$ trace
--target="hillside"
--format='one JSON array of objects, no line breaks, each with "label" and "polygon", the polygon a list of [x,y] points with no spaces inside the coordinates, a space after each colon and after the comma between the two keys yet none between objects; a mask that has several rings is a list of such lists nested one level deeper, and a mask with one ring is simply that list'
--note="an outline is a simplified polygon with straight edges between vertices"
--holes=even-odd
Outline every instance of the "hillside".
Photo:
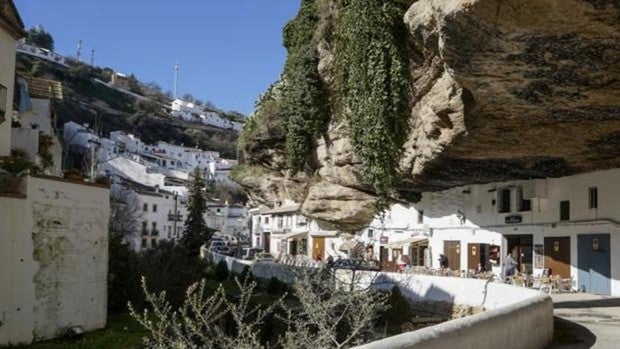
[{"label": "hillside", "polygon": [[290,198],[302,203],[302,214],[333,222],[343,229],[355,231],[367,224],[376,209],[383,210],[393,201],[416,201],[421,193],[472,184],[536,178],[558,177],[620,166],[620,48],[619,7],[617,1],[489,0],[303,0],[298,15],[284,28],[284,44],[289,53],[282,77],[262,98],[256,112],[243,131],[239,146],[246,164],[235,171],[235,176],[254,200],[270,204]]},{"label": "hillside", "polygon": [[[146,144],[161,141],[189,146],[197,146],[205,150],[219,151],[224,158],[236,158],[237,132],[180,120],[169,116],[169,111],[171,100],[159,87],[152,83],[147,84],[134,80],[133,87],[146,97],[137,98],[129,94],[125,94],[96,81],[108,82],[112,73],[112,69],[96,67],[72,61],[68,68],[23,54],[18,54],[17,65],[20,74],[55,80],[62,82],[64,98],[57,106],[57,124],[60,128],[65,122],[72,121],[82,124],[87,123],[103,135],[111,131],[120,130],[138,135]],[[236,114],[230,118],[238,118]]]}]

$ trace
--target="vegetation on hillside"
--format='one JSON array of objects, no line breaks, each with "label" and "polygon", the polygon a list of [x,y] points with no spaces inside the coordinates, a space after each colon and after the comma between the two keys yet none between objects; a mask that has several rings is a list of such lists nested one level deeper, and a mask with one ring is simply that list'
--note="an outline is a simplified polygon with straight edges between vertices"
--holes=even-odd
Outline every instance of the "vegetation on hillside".
[{"label": "vegetation on hillside", "polygon": [[108,82],[113,72],[110,68],[95,67],[75,61],[69,60],[69,68],[58,65],[23,54],[19,54],[17,67],[20,74],[62,81],[64,98],[58,105],[57,122],[59,127],[70,120],[81,124],[87,123],[104,136],[109,132],[119,130],[135,134],[148,144],[161,141],[209,150],[219,151],[224,158],[236,158],[237,132],[180,120],[169,116],[169,107],[171,100],[171,94],[165,91],[156,83],[140,83],[135,76],[129,75],[129,90],[146,98],[137,98],[109,87],[97,81]]}]

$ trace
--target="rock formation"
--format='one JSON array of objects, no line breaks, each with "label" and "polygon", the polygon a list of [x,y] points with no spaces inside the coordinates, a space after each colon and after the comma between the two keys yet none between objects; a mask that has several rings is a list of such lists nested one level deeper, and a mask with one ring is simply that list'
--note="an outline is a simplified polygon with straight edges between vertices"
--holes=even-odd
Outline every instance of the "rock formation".
[{"label": "rock formation", "polygon": [[[461,185],[518,179],[554,177],[620,166],[620,2],[613,0],[421,0],[412,2],[403,19],[410,35],[402,44],[411,46],[410,80],[412,88],[408,135],[399,159],[403,180],[393,200],[414,200],[420,192],[441,190]],[[342,230],[355,231],[369,222],[374,213],[374,191],[364,180],[364,168],[355,155],[351,143],[350,127],[344,119],[332,117],[326,135],[316,141],[314,170],[292,175],[282,160],[282,131],[275,132],[278,115],[272,115],[245,147],[245,160],[249,170],[237,178],[255,200],[271,204],[288,197],[301,201],[303,214],[333,222]],[[333,87],[333,67],[338,57],[327,37],[318,41],[319,73],[328,86]],[[334,6],[324,6],[331,20],[338,21]]]}]

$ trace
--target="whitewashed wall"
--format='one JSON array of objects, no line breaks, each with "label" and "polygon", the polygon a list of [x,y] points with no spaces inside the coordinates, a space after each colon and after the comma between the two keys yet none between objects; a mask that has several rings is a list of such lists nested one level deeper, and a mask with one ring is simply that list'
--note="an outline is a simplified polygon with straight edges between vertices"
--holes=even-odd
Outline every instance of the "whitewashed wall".
[{"label": "whitewashed wall", "polygon": [[11,125],[14,83],[16,45],[16,41],[3,30],[0,30],[0,62],[2,62],[2,67],[0,70],[0,84],[6,88],[7,88],[7,105],[2,107],[6,110],[5,121],[0,123],[0,156],[7,156],[10,154],[11,138]]},{"label": "whitewashed wall", "polygon": [[71,326],[81,326],[87,331],[103,328],[106,322],[107,308],[108,225],[109,213],[109,189],[101,187],[68,182],[54,179],[27,177],[24,181],[26,194],[20,198],[0,197],[0,220],[0,278],[0,322],[0,345],[10,343],[23,343],[60,336]]}]

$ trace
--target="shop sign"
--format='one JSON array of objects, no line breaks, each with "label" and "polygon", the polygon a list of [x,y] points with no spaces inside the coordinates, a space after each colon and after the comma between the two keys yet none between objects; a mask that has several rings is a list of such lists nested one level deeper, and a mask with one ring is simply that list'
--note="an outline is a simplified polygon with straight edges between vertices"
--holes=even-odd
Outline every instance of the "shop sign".
[{"label": "shop sign", "polygon": [[380,237],[380,242],[381,244],[385,244],[388,243],[388,238],[387,236],[384,236]]},{"label": "shop sign", "polygon": [[511,215],[505,217],[505,223],[508,224],[512,224],[521,223],[522,221],[522,216],[520,215]]}]

